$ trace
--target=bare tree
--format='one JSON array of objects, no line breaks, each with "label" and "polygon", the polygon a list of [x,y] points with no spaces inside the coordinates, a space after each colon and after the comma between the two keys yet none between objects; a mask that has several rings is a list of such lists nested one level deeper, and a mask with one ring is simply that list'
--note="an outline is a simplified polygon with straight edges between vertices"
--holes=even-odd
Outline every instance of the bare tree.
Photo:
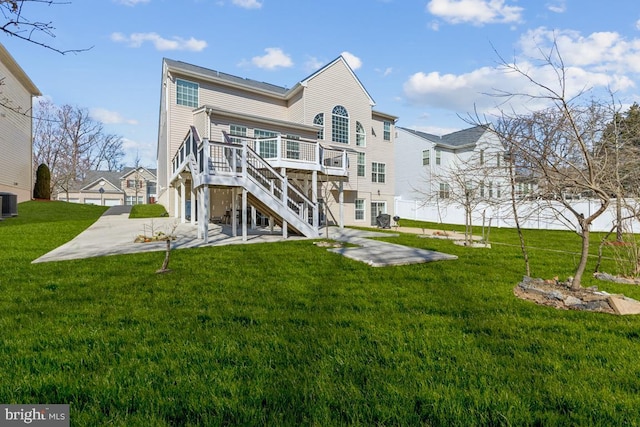
[{"label": "bare tree", "polygon": [[119,170],[124,153],[120,136],[104,133],[102,123],[91,118],[87,110],[67,105],[58,107],[49,101],[43,100],[36,105],[33,146],[34,150],[33,160],[35,169],[39,164],[43,163],[47,165],[51,172],[51,181],[52,189],[57,189],[68,193],[72,186],[85,178],[87,171],[106,167],[110,170]]},{"label": "bare tree", "polygon": [[22,40],[62,54],[71,53],[76,53],[88,50],[91,48],[79,49],[70,49],[66,50],[54,47],[47,42],[45,38],[55,38],[55,28],[51,21],[42,21],[31,19],[27,12],[27,6],[34,8],[38,6],[59,6],[71,3],[51,0],[0,0],[0,12],[3,16],[0,20],[0,30],[8,35]]},{"label": "bare tree", "polygon": [[[540,51],[541,65],[556,78],[551,84],[535,78],[532,72],[515,62],[508,62],[500,58],[503,69],[524,79],[526,89],[521,92],[498,91],[495,95],[510,99],[519,98],[544,102],[548,107],[532,112],[521,113],[503,109],[500,113],[500,120],[518,122],[517,132],[497,134],[503,141],[507,140],[511,146],[516,148],[517,155],[522,156],[521,164],[528,169],[528,175],[537,180],[537,190],[536,199],[545,204],[545,209],[553,210],[559,219],[570,225],[575,225],[575,229],[581,238],[581,256],[571,282],[572,288],[580,288],[589,253],[590,228],[595,219],[604,213],[610,204],[610,188],[608,182],[606,160],[596,154],[596,144],[601,140],[603,131],[612,118],[610,105],[592,99],[584,100],[586,93],[585,89],[573,97],[568,93],[567,70],[555,42],[548,53]],[[586,214],[575,208],[574,196],[587,196],[598,203],[594,211]]]}]

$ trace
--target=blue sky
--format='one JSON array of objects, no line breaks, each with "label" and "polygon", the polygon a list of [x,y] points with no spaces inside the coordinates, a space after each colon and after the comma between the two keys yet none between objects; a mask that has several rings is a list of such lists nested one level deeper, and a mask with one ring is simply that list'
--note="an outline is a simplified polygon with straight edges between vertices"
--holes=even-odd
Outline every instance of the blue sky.
[{"label": "blue sky", "polygon": [[485,95],[497,88],[511,90],[519,86],[496,69],[499,53],[507,59],[515,58],[541,80],[547,76],[529,60],[539,47],[547,48],[555,37],[576,87],[611,87],[625,105],[640,99],[640,4],[635,0],[608,2],[595,0],[259,0],[74,0],[57,6],[27,2],[22,15],[32,21],[52,22],[55,38],[38,35],[36,39],[62,50],[92,48],[86,52],[62,55],[11,37],[0,37],[1,41],[46,97],[59,105],[68,104],[89,109],[93,117],[103,122],[107,132],[122,135],[129,164],[138,154],[144,166],[155,167],[155,163],[162,57],[166,57],[289,88],[342,53],[376,102],[375,110],[399,116],[398,125],[440,135],[470,126],[461,119],[476,107],[481,112],[490,112],[497,100]]}]

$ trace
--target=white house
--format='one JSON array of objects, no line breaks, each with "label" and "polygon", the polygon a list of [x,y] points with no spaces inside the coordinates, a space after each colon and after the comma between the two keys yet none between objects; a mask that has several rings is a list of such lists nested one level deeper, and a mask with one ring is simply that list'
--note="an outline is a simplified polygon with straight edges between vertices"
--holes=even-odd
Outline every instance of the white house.
[{"label": "white house", "polygon": [[33,188],[32,155],[32,103],[33,97],[42,95],[38,89],[1,43],[0,46],[0,111],[0,193],[10,193],[16,196],[17,203],[31,199]]},{"label": "white house", "polygon": [[464,203],[472,204],[482,210],[490,206],[493,212],[509,199],[509,190],[508,172],[505,161],[505,148],[494,134],[485,126],[476,126],[471,128],[440,136],[401,127],[396,128],[395,152],[396,170],[396,214],[401,217],[428,221],[464,224]]},{"label": "white house", "polygon": [[393,157],[396,116],[373,110],[375,102],[342,56],[288,88],[243,78],[207,68],[168,59],[163,60],[157,161],[159,200],[172,216],[198,223],[200,237],[207,239],[208,223],[212,220],[232,222],[234,235],[242,225],[242,234],[246,239],[246,227],[262,220],[280,225],[285,236],[289,231],[309,236],[317,236],[319,227],[326,222],[341,225],[372,225],[379,213],[393,214],[395,171]]}]

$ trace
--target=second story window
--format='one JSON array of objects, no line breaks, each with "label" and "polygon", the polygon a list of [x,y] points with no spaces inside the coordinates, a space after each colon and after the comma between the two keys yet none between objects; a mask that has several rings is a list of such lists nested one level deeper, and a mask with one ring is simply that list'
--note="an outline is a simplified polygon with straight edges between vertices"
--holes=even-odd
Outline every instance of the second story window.
[{"label": "second story window", "polygon": [[231,142],[238,144],[242,144],[243,141],[247,135],[247,129],[245,126],[233,125],[234,124],[230,125],[230,133],[231,137],[230,138]]},{"label": "second story window", "polygon": [[383,163],[372,162],[372,182],[375,183],[385,183],[385,166],[387,166]]},{"label": "second story window", "polygon": [[349,119],[347,110],[342,106],[339,105],[333,108],[332,115],[332,141],[341,143],[349,144]]},{"label": "second story window", "polygon": [[437,165],[441,165],[441,150],[436,149],[435,156],[436,156],[435,160],[435,164]]},{"label": "second story window", "polygon": [[321,126],[321,129],[319,129],[317,135],[317,139],[322,140],[324,140],[324,113],[318,113],[315,117],[312,124],[316,125]]},{"label": "second story window", "polygon": [[360,146],[362,147],[366,146],[366,134],[363,126],[360,122],[356,122],[356,146]]},{"label": "second story window", "polygon": [[422,161],[423,165],[430,165],[430,150],[423,150]]},{"label": "second story window", "polygon": [[365,153],[358,153],[357,156],[357,176],[360,177],[365,177],[365,173],[366,157]]},{"label": "second story window", "polygon": [[195,108],[198,107],[199,102],[198,98],[199,84],[180,79],[176,79],[176,101],[178,105],[182,105]]},{"label": "second story window", "polygon": [[385,121],[383,125],[383,139],[386,141],[390,141],[391,139],[391,123],[386,121]]}]

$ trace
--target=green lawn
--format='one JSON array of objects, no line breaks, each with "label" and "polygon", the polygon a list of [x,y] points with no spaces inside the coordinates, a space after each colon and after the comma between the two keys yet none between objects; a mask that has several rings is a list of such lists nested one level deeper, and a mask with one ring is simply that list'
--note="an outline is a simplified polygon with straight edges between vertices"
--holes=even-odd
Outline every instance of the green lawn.
[{"label": "green lawn", "polygon": [[[72,425],[158,426],[181,425],[416,425],[607,426],[640,425],[640,318],[556,310],[516,299],[512,291],[525,270],[513,230],[491,230],[492,249],[469,249],[445,241],[406,235],[388,241],[459,255],[457,261],[374,269],[303,241],[178,250],[171,253],[171,274],[155,275],[164,257],[161,252],[39,264],[29,262],[69,239],[95,221],[105,208],[53,202],[28,202],[19,205],[19,217],[0,221],[0,403],[69,403]],[[578,251],[578,237],[571,233],[528,231],[534,277],[570,276],[579,256],[545,249]],[[588,276],[584,284],[640,299],[640,288],[596,282]]]}]

